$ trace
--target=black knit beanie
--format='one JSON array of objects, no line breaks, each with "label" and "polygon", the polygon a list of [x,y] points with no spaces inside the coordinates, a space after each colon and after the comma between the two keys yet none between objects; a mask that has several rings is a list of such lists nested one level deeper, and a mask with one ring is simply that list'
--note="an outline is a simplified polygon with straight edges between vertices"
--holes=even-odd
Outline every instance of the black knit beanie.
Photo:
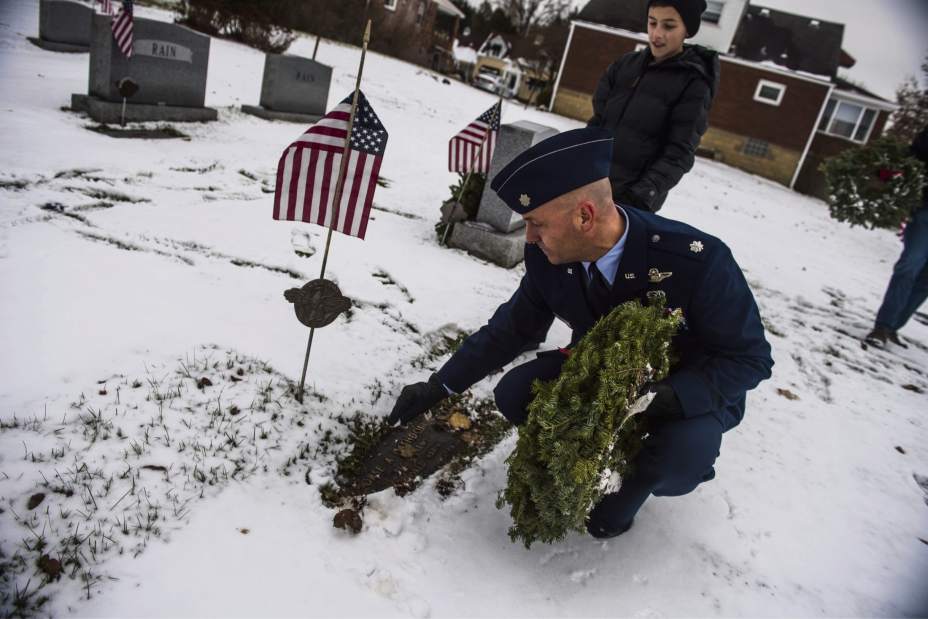
[{"label": "black knit beanie", "polygon": [[695,36],[699,29],[701,22],[701,17],[707,6],[705,0],[648,0],[648,10],[652,5],[674,7],[681,16],[687,31],[687,38]]}]

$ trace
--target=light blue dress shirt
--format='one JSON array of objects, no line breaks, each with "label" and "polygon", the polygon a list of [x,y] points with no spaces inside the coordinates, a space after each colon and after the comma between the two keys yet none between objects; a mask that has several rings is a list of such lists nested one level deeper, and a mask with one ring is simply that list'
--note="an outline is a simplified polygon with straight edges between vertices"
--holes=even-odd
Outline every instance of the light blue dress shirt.
[{"label": "light blue dress shirt", "polygon": [[[596,261],[597,268],[605,278],[611,288],[613,286],[628,234],[628,218],[624,210],[620,206],[616,205],[617,209],[625,222],[625,226],[624,233],[615,245],[605,254]],[[591,262],[582,262],[589,278],[589,267]]]}]

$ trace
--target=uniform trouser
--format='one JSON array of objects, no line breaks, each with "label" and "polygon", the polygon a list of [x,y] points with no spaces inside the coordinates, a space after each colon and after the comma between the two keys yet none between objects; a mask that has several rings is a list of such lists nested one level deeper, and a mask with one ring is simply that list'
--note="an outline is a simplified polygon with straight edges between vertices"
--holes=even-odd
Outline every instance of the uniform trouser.
[{"label": "uniform trouser", "polygon": [[905,229],[903,250],[894,267],[893,272],[875,321],[876,325],[895,331],[901,328],[928,297],[928,203],[915,212]]},{"label": "uniform trouser", "polygon": [[[701,483],[715,477],[713,465],[718,456],[723,428],[720,422],[714,415],[708,414],[693,418],[669,421],[657,424],[650,429],[641,451],[634,462],[633,473],[628,479],[624,479],[618,492],[606,495],[594,509],[590,515],[607,524],[606,529],[618,532],[626,529],[645,500],[652,494],[656,496],[677,496],[689,493]],[[565,357],[557,353],[544,355],[511,370],[500,380],[494,392],[498,409],[512,423],[519,425],[527,418],[526,409],[532,398],[531,387],[533,379],[552,380],[558,376]]]}]

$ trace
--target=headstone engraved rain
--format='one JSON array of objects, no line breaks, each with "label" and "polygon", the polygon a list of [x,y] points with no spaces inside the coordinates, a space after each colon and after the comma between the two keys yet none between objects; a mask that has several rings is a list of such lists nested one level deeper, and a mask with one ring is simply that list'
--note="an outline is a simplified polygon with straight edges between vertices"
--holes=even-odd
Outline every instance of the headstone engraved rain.
[{"label": "headstone engraved rain", "polygon": [[119,122],[123,100],[118,88],[119,82],[128,77],[138,85],[137,91],[126,103],[126,121],[199,121],[216,120],[217,110],[205,107],[206,84],[210,45],[210,37],[176,24],[135,17],[133,25],[133,55],[129,59],[120,51],[113,38],[110,24],[112,17],[104,15],[94,15],[92,29],[88,95],[72,95],[72,107],[88,112],[98,122]]}]

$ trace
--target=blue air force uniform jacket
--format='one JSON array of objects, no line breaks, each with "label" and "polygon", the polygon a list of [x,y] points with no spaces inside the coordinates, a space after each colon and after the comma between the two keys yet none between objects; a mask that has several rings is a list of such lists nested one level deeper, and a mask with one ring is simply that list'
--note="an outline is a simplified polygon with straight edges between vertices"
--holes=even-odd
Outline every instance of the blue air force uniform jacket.
[{"label": "blue air force uniform jacket", "polygon": [[[727,431],[743,418],[746,392],[771,375],[773,361],[755,300],[740,269],[724,242],[688,225],[628,207],[628,236],[612,289],[612,306],[634,299],[647,303],[647,292],[660,290],[666,294],[668,308],[681,308],[686,322],[672,343],[679,360],[667,379],[677,395],[687,418],[707,414],[715,415]],[[466,339],[460,348],[437,373],[442,383],[460,393],[495,370],[511,362],[526,344],[543,339],[555,317],[565,321],[573,331],[570,346],[574,346],[599,318],[587,304],[582,263],[552,265],[536,245],[525,245],[526,273],[513,297],[499,307],[486,325]],[[648,281],[651,268],[666,275],[662,282]]]}]

